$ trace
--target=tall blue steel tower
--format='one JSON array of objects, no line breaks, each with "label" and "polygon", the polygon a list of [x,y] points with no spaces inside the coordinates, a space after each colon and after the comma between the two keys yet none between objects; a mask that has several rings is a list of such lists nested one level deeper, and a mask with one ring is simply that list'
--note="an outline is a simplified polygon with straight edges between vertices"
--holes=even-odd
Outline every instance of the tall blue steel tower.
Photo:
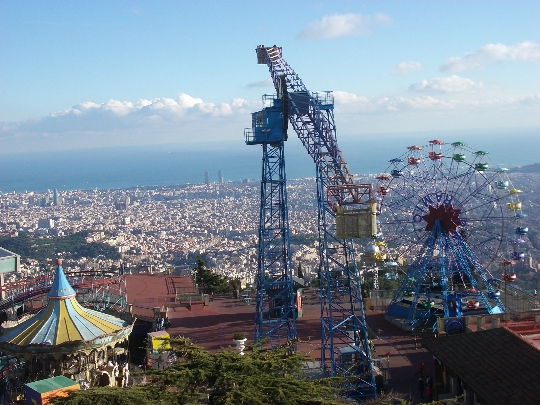
[{"label": "tall blue steel tower", "polygon": [[292,264],[290,252],[289,225],[287,203],[284,145],[287,127],[287,95],[285,87],[279,87],[277,96],[263,96],[264,109],[252,114],[252,128],[245,130],[245,142],[249,145],[262,145],[263,152],[259,228],[258,264],[256,280],[256,306],[255,343],[267,338],[272,346],[286,343],[296,337],[296,312],[294,306],[294,281],[292,275]]},{"label": "tall blue steel tower", "polygon": [[267,47],[260,45],[256,50],[258,63],[267,65],[277,92],[285,87],[287,91],[289,121],[309,154],[313,158],[316,168],[318,209],[319,260],[322,344],[321,349],[321,367],[329,375],[357,376],[345,395],[361,399],[375,396],[376,394],[367,329],[363,308],[359,275],[356,262],[353,238],[376,237],[376,205],[370,184],[356,184],[338,147],[333,110],[333,96],[332,92],[312,93],[305,87],[300,78],[282,57],[281,47]]}]

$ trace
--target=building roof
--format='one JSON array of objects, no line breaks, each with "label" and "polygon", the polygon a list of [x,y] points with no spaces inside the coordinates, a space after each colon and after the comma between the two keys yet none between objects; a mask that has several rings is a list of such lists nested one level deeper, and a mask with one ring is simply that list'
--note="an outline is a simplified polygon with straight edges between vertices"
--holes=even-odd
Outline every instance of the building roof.
[{"label": "building roof", "polygon": [[75,292],[67,280],[59,260],[56,274],[49,295],[49,304],[35,316],[12,329],[5,332],[0,338],[0,343],[7,343],[18,346],[39,345],[58,345],[66,343],[82,341],[88,342],[100,337],[118,332],[129,326],[128,322],[110,315],[83,307],[77,302]]},{"label": "building roof", "polygon": [[57,270],[54,280],[52,284],[51,289],[48,294],[49,298],[64,299],[68,298],[74,295],[75,293],[74,289],[72,288],[67,279],[61,265],[59,263]]},{"label": "building roof", "polygon": [[421,344],[449,369],[473,391],[489,405],[537,404],[540,397],[540,351],[506,328],[498,328],[476,332],[451,335],[427,339]]},{"label": "building roof", "polygon": [[68,378],[64,376],[57,376],[25,384],[25,386],[41,394],[59,390],[61,389],[79,385],[79,383]]},{"label": "building roof", "polygon": [[13,257],[17,256],[18,255],[6,249],[0,247],[0,258]]}]

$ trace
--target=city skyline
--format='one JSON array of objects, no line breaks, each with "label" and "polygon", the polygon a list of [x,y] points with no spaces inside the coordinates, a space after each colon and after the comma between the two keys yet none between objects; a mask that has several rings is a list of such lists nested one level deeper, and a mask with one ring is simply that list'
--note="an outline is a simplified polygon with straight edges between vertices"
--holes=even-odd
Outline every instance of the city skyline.
[{"label": "city skyline", "polygon": [[284,56],[311,91],[334,90],[338,133],[344,138],[379,133],[540,127],[540,79],[537,74],[540,61],[540,30],[537,23],[540,5],[535,1],[472,3],[328,1],[287,3],[279,0],[269,8],[267,4],[236,2],[110,2],[74,3],[49,2],[1,3],[0,8],[0,49],[4,57],[0,69],[0,135],[5,153],[25,151],[160,144],[200,145],[205,142],[232,141],[241,146],[243,128],[251,126],[251,113],[261,109],[260,95],[274,92],[266,67],[256,65],[255,49],[258,44],[282,46]]}]

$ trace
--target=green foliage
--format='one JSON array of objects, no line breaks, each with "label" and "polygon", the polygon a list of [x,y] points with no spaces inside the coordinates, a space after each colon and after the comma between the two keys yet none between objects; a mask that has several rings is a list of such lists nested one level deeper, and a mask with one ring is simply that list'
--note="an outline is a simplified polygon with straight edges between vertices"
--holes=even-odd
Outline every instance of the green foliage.
[{"label": "green foliage", "polygon": [[174,399],[168,392],[163,393],[156,391],[154,387],[148,386],[137,386],[130,389],[126,389],[115,387],[103,387],[86,390],[76,391],[70,391],[68,397],[54,397],[50,399],[51,403],[55,405],[135,405],[175,404]]},{"label": "green foliage", "polygon": [[367,282],[365,282],[361,284],[361,292],[362,298],[368,298],[371,288],[369,283]]},{"label": "green foliage", "polygon": [[380,276],[379,279],[379,290],[382,290],[389,291],[398,289],[401,284],[403,277],[401,276],[396,280],[390,280],[388,279],[384,276]]},{"label": "green foliage", "polygon": [[283,405],[288,404],[345,404],[339,397],[337,389],[319,380],[307,380],[301,377],[300,371],[305,360],[304,356],[291,352],[290,348],[282,347],[271,350],[262,349],[252,345],[248,347],[246,355],[242,356],[231,350],[226,350],[213,354],[207,352],[191,343],[187,338],[173,338],[171,343],[178,359],[177,363],[168,370],[149,370],[155,388],[163,390],[174,386],[176,390],[176,403],[191,403],[203,398],[209,391],[211,404],[227,405],[248,404],[252,405],[263,404]]},{"label": "green foliage", "polygon": [[290,235],[289,239],[291,244],[298,245],[313,246],[318,240],[318,238],[316,234],[293,234],[295,235]]},{"label": "green foliage", "polygon": [[364,405],[411,405],[411,402],[404,399],[402,394],[400,394],[390,391],[391,392],[384,393],[380,395],[376,398],[370,399],[361,403]]},{"label": "green foliage", "polygon": [[217,274],[206,268],[206,264],[204,260],[199,256],[197,258],[197,266],[194,270],[195,274],[195,282],[204,293],[227,293],[231,292],[231,287],[227,278]]},{"label": "green foliage", "polygon": [[300,262],[297,269],[297,276],[298,278],[302,278],[304,277],[303,272],[302,264]]},{"label": "green foliage", "polygon": [[[278,405],[341,405],[355,403],[339,396],[339,389],[347,382],[339,377],[316,380],[309,380],[303,377],[301,371],[306,358],[302,355],[291,350],[289,346],[278,347],[272,350],[263,349],[260,345],[250,345],[246,350],[244,357],[229,348],[216,353],[210,353],[198,346],[193,345],[189,339],[180,337],[170,339],[170,343],[177,359],[176,363],[168,369],[152,370],[146,372],[149,379],[149,384],[128,389],[106,387],[81,391],[70,391],[67,398],[53,398],[52,403],[56,405],[112,405],[185,404],[207,403],[217,405],[238,405],[242,404],[257,405],[269,404]],[[367,402],[372,405],[409,405],[398,395],[389,393]]]},{"label": "green foliage", "polygon": [[62,253],[62,257],[66,259],[77,259],[83,257],[91,258],[103,255],[110,259],[119,259],[120,255],[114,247],[104,243],[96,242],[87,243],[86,238],[89,232],[86,231],[62,237],[55,237],[43,238],[33,237],[25,233],[19,233],[19,236],[15,238],[6,237],[0,238],[0,246],[4,248],[20,255],[23,260],[30,258],[40,261],[56,257],[58,253]]}]

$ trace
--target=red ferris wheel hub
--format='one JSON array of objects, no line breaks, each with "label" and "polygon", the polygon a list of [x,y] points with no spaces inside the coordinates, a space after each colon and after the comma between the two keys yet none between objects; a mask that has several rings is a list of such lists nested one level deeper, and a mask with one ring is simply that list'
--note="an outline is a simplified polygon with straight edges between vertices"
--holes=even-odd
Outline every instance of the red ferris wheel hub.
[{"label": "red ferris wheel hub", "polygon": [[425,230],[427,231],[431,231],[435,225],[435,221],[439,221],[441,225],[447,233],[455,232],[460,222],[459,216],[460,210],[454,208],[453,204],[446,205],[442,204],[436,207],[429,205],[429,213],[422,217],[427,223]]}]

